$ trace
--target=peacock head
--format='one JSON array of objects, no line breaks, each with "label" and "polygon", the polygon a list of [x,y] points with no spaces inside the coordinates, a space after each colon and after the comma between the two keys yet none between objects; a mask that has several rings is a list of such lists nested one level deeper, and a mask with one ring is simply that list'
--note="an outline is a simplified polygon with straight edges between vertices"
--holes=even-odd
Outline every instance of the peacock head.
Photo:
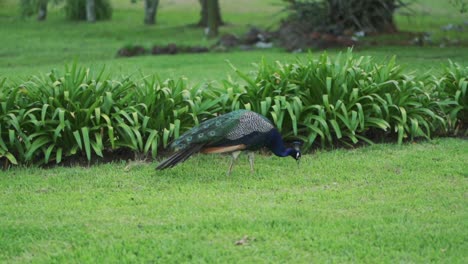
[{"label": "peacock head", "polygon": [[302,155],[301,154],[300,147],[301,143],[297,141],[293,142],[293,147],[290,152],[290,156],[291,156],[297,161],[298,165],[300,161]]},{"label": "peacock head", "polygon": [[299,162],[301,158],[301,154],[300,150],[292,149],[291,148],[290,153],[289,155],[294,158],[297,162]]}]

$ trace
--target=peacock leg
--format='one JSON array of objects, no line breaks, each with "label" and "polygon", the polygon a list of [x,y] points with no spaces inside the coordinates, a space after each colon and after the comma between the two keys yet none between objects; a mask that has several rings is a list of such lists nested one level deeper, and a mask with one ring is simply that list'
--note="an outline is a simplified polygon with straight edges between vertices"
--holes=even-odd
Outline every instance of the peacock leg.
[{"label": "peacock leg", "polygon": [[251,173],[254,173],[254,152],[249,152],[248,154],[249,164],[250,162]]},{"label": "peacock leg", "polygon": [[231,153],[232,158],[231,161],[228,172],[227,173],[228,176],[230,176],[234,163],[237,159],[241,152],[242,151],[235,151]]}]

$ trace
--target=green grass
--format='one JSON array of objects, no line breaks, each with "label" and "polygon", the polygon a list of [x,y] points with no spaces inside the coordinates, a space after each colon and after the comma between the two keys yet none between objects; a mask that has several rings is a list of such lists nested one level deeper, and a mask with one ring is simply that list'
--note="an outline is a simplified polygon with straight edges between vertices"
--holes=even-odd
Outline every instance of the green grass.
[{"label": "green grass", "polygon": [[[225,175],[229,158],[220,156],[198,156],[171,170],[160,172],[154,170],[155,164],[133,164],[118,163],[94,166],[89,168],[17,168],[0,172],[0,262],[17,263],[145,262],[172,263],[189,262],[276,262],[365,262],[372,263],[417,262],[468,263],[468,228],[467,180],[468,141],[459,139],[438,139],[430,142],[402,145],[379,145],[351,150],[320,151],[304,157],[299,168],[293,160],[267,156],[256,157],[256,174],[249,174],[247,158],[243,156],[230,178]],[[131,5],[128,0],[113,0],[115,9],[113,20],[94,24],[67,22],[59,11],[53,9],[45,23],[17,18],[16,0],[0,0],[0,76],[17,79],[59,68],[76,60],[84,66],[99,67],[104,65],[116,75],[137,73],[158,74],[164,79],[185,76],[192,82],[224,79],[231,71],[226,58],[243,71],[251,69],[251,63],[261,59],[287,61],[303,58],[306,54],[290,54],[277,49],[262,51],[126,58],[115,58],[117,49],[127,44],[153,45],[174,42],[185,44],[209,45],[214,42],[204,38],[201,30],[186,26],[197,21],[199,9],[197,1],[161,1],[157,27],[142,26],[142,5]],[[419,73],[429,70],[436,71],[450,59],[463,65],[468,61],[468,48],[404,47],[371,47],[355,49],[355,55],[371,55],[385,62],[395,54],[398,62]],[[233,1],[221,1],[224,18],[232,24],[221,31],[243,33],[249,24],[272,27],[280,18],[281,0]],[[402,30],[425,30],[443,37],[439,26],[466,21],[442,0],[421,1],[416,9],[418,13],[410,18],[398,15],[397,22]],[[250,238],[244,246],[234,244],[246,235]]]},{"label": "green grass", "polygon": [[468,19],[468,15],[460,13],[459,10],[450,3],[456,1],[425,0],[409,0],[408,2],[413,3],[407,7],[409,8],[404,8],[398,11],[398,15],[396,18],[396,22],[400,29],[407,31],[424,31],[433,34],[436,39],[439,39],[444,37],[455,38],[459,38],[464,40],[468,40],[468,34],[466,32],[445,32],[441,30],[441,27],[450,24],[464,24]]},{"label": "green grass", "polygon": [[[198,156],[171,170],[154,171],[155,164],[135,164],[126,169],[126,164],[120,163],[101,165],[90,168],[56,168],[50,169],[18,168],[2,174],[0,189],[0,262],[21,263],[30,261],[39,263],[62,262],[160,262],[164,263],[201,262],[263,263],[358,262],[380,263],[413,262],[466,263],[468,259],[466,181],[468,174],[466,165],[468,141],[456,139],[441,139],[433,141],[400,146],[392,145],[379,145],[351,150],[320,151],[311,155],[305,155],[300,167],[296,167],[294,160],[267,156],[256,157],[256,173],[250,175],[246,156],[241,157],[232,175],[226,176],[228,156]],[[249,236],[245,245],[234,244],[245,236]]]},{"label": "green grass", "polygon": [[[16,78],[23,78],[29,75],[59,67],[74,60],[87,65],[102,65],[106,64],[119,72],[123,69],[125,73],[132,73],[135,69],[142,70],[146,73],[158,73],[164,78],[173,77],[173,68],[178,70],[177,76],[188,75],[198,81],[203,80],[197,77],[201,72],[204,78],[214,79],[210,69],[204,69],[200,65],[200,61],[210,60],[216,64],[213,68],[222,68],[215,74],[224,76],[227,68],[224,59],[224,55],[219,54],[209,55],[193,55],[148,57],[129,59],[115,59],[118,49],[128,44],[136,44],[143,45],[148,48],[155,44],[175,43],[185,45],[199,45],[210,46],[216,41],[206,39],[201,28],[196,28],[189,26],[199,21],[199,2],[186,0],[171,2],[162,1],[157,18],[159,23],[155,26],[147,26],[143,24],[143,0],[132,6],[129,0],[112,1],[114,5],[113,20],[91,24],[65,21],[60,9],[51,11],[46,22],[38,23],[34,18],[26,19],[20,19],[13,0],[3,0],[5,8],[0,14],[0,35],[9,37],[4,38],[0,50],[0,75]],[[252,5],[248,0],[234,2],[230,1],[222,1],[224,19],[230,23],[221,29],[221,33],[232,32],[240,34],[248,30],[248,23],[264,27],[273,25],[282,17],[279,13],[281,0],[264,0]],[[194,65],[201,68],[193,74],[191,69]],[[248,63],[255,61],[246,54],[244,59],[248,59]],[[253,59],[260,58],[257,52]],[[258,10],[266,11],[258,15]],[[180,69],[184,65],[189,67]],[[276,50],[273,54],[280,53]]]},{"label": "green grass", "polygon": [[[86,66],[100,67],[105,65],[116,74],[127,74],[141,71],[146,74],[158,74],[163,78],[176,78],[182,75],[187,76],[190,82],[199,82],[205,80],[219,80],[225,77],[230,70],[225,60],[229,60],[241,70],[251,69],[251,62],[257,62],[263,57],[269,60],[291,61],[298,57],[305,57],[307,54],[291,54],[278,49],[264,51],[181,55],[175,56],[147,56],[132,58],[116,58],[117,49],[129,44],[138,44],[149,47],[155,44],[166,44],[172,42],[180,44],[202,45],[209,46],[215,42],[203,37],[203,30],[187,26],[198,21],[199,7],[197,1],[181,0],[171,2],[162,1],[158,16],[158,24],[154,26],[143,26],[142,1],[135,5],[130,4],[130,0],[114,0],[114,13],[113,20],[91,24],[66,21],[60,9],[52,8],[46,22],[38,23],[34,18],[26,19],[19,19],[16,5],[17,1],[11,0],[2,0],[0,4],[0,36],[5,36],[0,47],[0,76],[22,79],[39,72],[47,72],[53,68],[60,68],[74,60]],[[468,60],[468,47],[453,48],[387,47],[356,48],[357,55],[371,55],[383,61],[388,60],[392,55],[396,55],[399,63],[406,64],[408,68],[423,72],[430,69],[437,69],[439,65],[450,59],[463,64]],[[265,27],[274,27],[283,16],[280,12],[284,5],[281,0],[235,1],[221,1],[222,12],[229,26],[221,28],[221,33],[232,32],[240,35],[247,30],[249,24]],[[440,26],[449,23],[462,23],[464,18],[450,6],[444,5],[443,12],[439,0],[423,1],[415,5],[416,16],[397,16],[397,22],[402,30],[421,30],[439,32]],[[456,33],[465,38],[467,33]],[[331,55],[340,50],[332,50]]]}]

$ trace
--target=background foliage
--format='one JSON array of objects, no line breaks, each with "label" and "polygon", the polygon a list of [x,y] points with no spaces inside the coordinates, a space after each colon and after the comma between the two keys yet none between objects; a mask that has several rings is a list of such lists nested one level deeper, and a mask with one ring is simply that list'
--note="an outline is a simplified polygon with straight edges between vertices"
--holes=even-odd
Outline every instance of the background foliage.
[{"label": "background foliage", "polygon": [[392,59],[385,64],[376,63],[372,57],[356,57],[350,51],[333,59],[325,53],[318,58],[284,64],[279,62],[272,64],[262,60],[254,74],[247,74],[233,68],[242,81],[229,78],[218,85],[214,83],[205,83],[189,87],[184,79],[163,81],[158,78],[149,76],[134,80],[128,77],[113,79],[104,74],[104,69],[94,74],[90,69],[74,65],[65,68],[64,74],[54,70],[45,75],[32,77],[18,84],[7,85],[4,79],[0,84],[0,156],[12,163],[47,163],[52,161],[59,163],[66,157],[77,155],[85,157],[89,161],[95,156],[103,157],[103,153],[115,151],[120,148],[128,149],[138,157],[151,156],[155,158],[159,149],[165,148],[169,142],[202,120],[238,109],[250,109],[266,116],[275,124],[287,140],[302,138],[306,150],[315,145],[323,147],[395,140],[401,144],[405,139],[430,138],[435,134],[440,135],[466,133],[467,68],[451,62],[444,70],[442,76],[421,75],[417,77],[403,73],[401,67]]},{"label": "background foliage", "polygon": [[[86,20],[86,0],[21,0],[19,5],[21,14],[24,17],[32,16],[36,14],[38,10],[38,6],[40,2],[47,2],[54,5],[64,9],[65,13],[65,17],[70,20]],[[95,0],[95,12],[97,20],[104,20],[112,18],[112,8],[110,0]],[[64,3],[64,6],[61,5]]]},{"label": "background foliage", "polygon": [[[86,0],[66,0],[65,12],[67,19],[72,20],[86,20]],[[97,20],[104,20],[112,18],[112,9],[111,4],[109,0],[95,0],[95,12]]]},{"label": "background foliage", "polygon": [[286,23],[293,23],[300,28],[304,32],[318,31],[334,33],[341,33],[346,30],[373,32],[394,32],[396,28],[393,17],[396,10],[410,1],[394,0],[382,0],[378,1],[358,0],[327,0],[323,1],[309,0],[283,0],[288,3],[288,8],[291,12]]}]

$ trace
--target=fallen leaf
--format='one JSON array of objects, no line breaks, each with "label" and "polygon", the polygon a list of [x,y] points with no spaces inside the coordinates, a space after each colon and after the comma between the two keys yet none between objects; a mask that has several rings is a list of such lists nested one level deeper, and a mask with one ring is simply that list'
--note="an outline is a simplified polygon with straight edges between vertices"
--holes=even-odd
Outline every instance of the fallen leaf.
[{"label": "fallen leaf", "polygon": [[244,245],[248,244],[249,238],[246,234],[243,238],[235,242],[235,245]]}]

